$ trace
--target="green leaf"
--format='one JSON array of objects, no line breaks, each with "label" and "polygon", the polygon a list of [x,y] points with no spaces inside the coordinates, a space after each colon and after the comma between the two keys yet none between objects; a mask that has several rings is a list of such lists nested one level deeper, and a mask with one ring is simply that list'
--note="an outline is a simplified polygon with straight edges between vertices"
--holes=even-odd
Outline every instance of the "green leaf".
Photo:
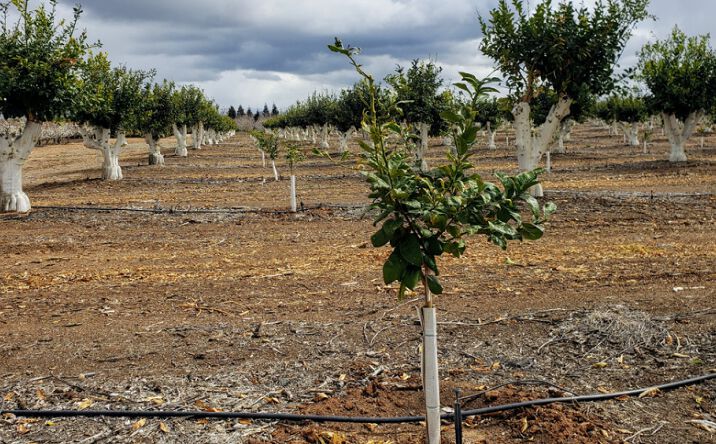
[{"label": "green leaf", "polygon": [[543,209],[544,217],[546,218],[548,217],[557,211],[557,205],[552,202],[548,202],[548,203],[544,205]]},{"label": "green leaf", "polygon": [[396,281],[400,280],[404,273],[407,265],[400,257],[394,251],[385,263],[383,267],[383,274],[384,282],[386,285]]},{"label": "green leaf", "polygon": [[410,235],[404,238],[398,246],[398,250],[401,256],[405,261],[414,266],[419,267],[422,265],[422,254],[421,252],[418,238],[414,234],[410,234]]},{"label": "green leaf", "polygon": [[432,275],[428,275],[427,278],[428,287],[430,291],[434,294],[439,295],[443,293],[443,288],[439,281],[437,277]]},{"label": "green leaf", "polygon": [[420,281],[420,279],[422,274],[419,267],[408,267],[405,272],[401,281],[403,285],[412,290],[414,290]]},{"label": "green leaf", "polygon": [[402,226],[402,220],[390,219],[386,221],[385,222],[382,229],[383,232],[390,238],[392,238],[396,231],[396,230]]},{"label": "green leaf", "polygon": [[525,239],[532,240],[536,240],[540,239],[543,235],[544,231],[541,226],[529,223],[525,223],[519,228],[519,232]]},{"label": "green leaf", "polygon": [[442,254],[444,250],[443,243],[438,238],[434,236],[435,237],[428,238],[426,242],[426,250],[427,254],[434,256],[438,256]]},{"label": "green leaf", "polygon": [[382,229],[371,236],[371,241],[373,246],[376,247],[381,247],[385,245],[390,241],[391,237]]}]

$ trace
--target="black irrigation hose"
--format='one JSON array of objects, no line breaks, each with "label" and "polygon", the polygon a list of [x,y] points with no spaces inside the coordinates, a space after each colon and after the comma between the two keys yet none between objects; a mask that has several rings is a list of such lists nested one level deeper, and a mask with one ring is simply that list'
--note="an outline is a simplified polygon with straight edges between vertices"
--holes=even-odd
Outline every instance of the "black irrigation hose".
[{"label": "black irrigation hose", "polygon": [[[281,215],[294,213],[289,210],[273,210],[257,208],[240,208],[218,209],[200,209],[192,210],[170,209],[133,208],[123,207],[92,207],[70,206],[33,206],[34,209],[70,211],[120,212],[150,213],[153,214],[270,214]],[[365,208],[365,205],[345,205],[319,204],[317,205],[305,206],[297,209],[297,212],[305,212],[313,210],[326,209],[358,209]]]},{"label": "black irrigation hose", "polygon": [[[63,417],[115,417],[138,418],[203,418],[226,419],[277,420],[295,422],[310,421],[315,422],[392,424],[399,423],[416,423],[425,421],[425,416],[390,417],[357,417],[289,414],[284,413],[245,412],[166,411],[79,410],[0,410],[0,416],[8,414],[24,417],[58,418]],[[700,383],[716,378],[716,372],[706,375],[647,388],[643,388],[620,392],[556,398],[547,398],[461,411],[460,417],[462,418],[555,403],[571,403],[604,401],[626,396],[631,397],[653,390],[666,391]],[[454,413],[441,414],[441,419],[451,421],[456,419]]]}]

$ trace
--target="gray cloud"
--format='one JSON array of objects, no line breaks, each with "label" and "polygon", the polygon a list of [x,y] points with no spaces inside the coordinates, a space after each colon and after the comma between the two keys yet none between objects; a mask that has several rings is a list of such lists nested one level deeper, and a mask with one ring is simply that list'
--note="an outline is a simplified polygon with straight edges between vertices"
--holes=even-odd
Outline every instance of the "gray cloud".
[{"label": "gray cloud", "polygon": [[[446,79],[454,79],[458,68],[488,73],[492,63],[478,53],[477,44],[480,34],[477,18],[478,12],[486,15],[497,0],[308,0],[299,2],[291,0],[203,0],[126,0],[120,1],[84,0],[82,23],[93,39],[100,39],[114,61],[142,69],[156,68],[159,76],[182,82],[193,82],[204,88],[222,105],[242,103],[253,107],[272,101],[284,106],[304,96],[312,90],[347,86],[356,80],[343,59],[328,52],[325,47],[335,35],[364,49],[366,65],[381,77],[393,70],[396,64],[408,64],[411,59],[430,57],[444,66]],[[651,11],[660,20],[641,24],[625,52],[623,64],[633,64],[637,50],[650,38],[663,38],[676,23],[689,34],[705,33],[712,29],[711,19],[716,11],[714,0],[689,0],[688,5],[670,0],[652,0]]]}]

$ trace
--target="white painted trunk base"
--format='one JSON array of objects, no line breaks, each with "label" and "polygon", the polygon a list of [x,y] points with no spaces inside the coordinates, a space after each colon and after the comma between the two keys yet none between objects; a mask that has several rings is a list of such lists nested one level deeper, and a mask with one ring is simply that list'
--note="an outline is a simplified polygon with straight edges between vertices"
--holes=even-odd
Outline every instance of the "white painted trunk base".
[{"label": "white painted trunk base", "polygon": [[91,149],[100,151],[103,157],[102,172],[102,179],[112,181],[123,179],[123,174],[119,162],[119,156],[123,148],[127,143],[124,132],[119,132],[114,143],[110,143],[110,129],[106,128],[94,127],[91,131],[83,130],[83,141],[85,146]]},{"label": "white painted trunk base", "polygon": [[32,209],[29,198],[23,190],[22,179],[22,169],[33,148],[39,140],[43,126],[36,122],[27,122],[20,136],[16,138],[10,138],[0,137],[0,211],[26,213]]},{"label": "white painted trunk base", "polygon": [[492,129],[491,124],[491,122],[487,122],[488,144],[488,149],[493,150],[497,149],[496,143],[495,141],[497,130],[498,129]]},{"label": "white painted trunk base", "polygon": [[[533,131],[530,115],[530,105],[524,101],[516,104],[513,110],[519,169],[523,171],[530,171],[537,168],[542,157],[554,140],[562,120],[569,114],[569,110],[572,100],[563,96],[551,109],[545,122]],[[540,183],[530,190],[531,194],[535,197],[543,197],[543,190]]]},{"label": "white painted trunk base", "polygon": [[326,150],[330,148],[329,139],[329,129],[327,124],[324,124],[321,130],[321,136],[320,149]]},{"label": "white painted trunk base", "polygon": [[427,172],[429,168],[428,164],[425,158],[428,149],[429,143],[429,135],[430,125],[421,122],[416,125],[419,132],[420,142],[416,145],[415,152],[415,156],[416,166],[423,172]]},{"label": "white painted trunk base", "polygon": [[187,142],[187,126],[184,124],[180,130],[175,123],[172,127],[174,135],[177,140],[177,146],[175,152],[176,156],[183,157],[188,157]]},{"label": "white painted trunk base", "polygon": [[671,146],[671,150],[669,158],[669,162],[686,162],[687,158],[684,147],[686,142],[695,129],[697,123],[704,115],[703,111],[691,112],[683,123],[679,121],[674,114],[663,114],[664,130]]},{"label": "white painted trunk base", "polygon": [[144,137],[147,144],[149,148],[149,165],[165,166],[164,156],[162,154],[158,144],[158,139],[154,139],[151,134],[147,133]]}]

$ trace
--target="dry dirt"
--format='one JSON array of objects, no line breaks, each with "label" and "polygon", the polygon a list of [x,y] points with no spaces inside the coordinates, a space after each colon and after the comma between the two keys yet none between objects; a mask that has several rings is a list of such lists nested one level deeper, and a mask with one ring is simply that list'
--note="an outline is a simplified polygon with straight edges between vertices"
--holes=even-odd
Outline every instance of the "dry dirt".
[{"label": "dry dirt", "polygon": [[[227,143],[190,152],[187,159],[172,156],[173,140],[165,140],[166,168],[146,166],[146,147],[136,138],[121,157],[125,180],[111,183],[99,180],[99,158],[78,144],[35,148],[25,168],[25,185],[35,209],[29,216],[0,215],[0,409],[141,409],[297,412],[340,415],[400,416],[421,414],[419,351],[420,333],[414,300],[397,301],[395,288],[381,284],[381,266],[388,250],[371,248],[367,242],[374,229],[365,208],[367,187],[351,161],[336,163],[311,156],[297,168],[299,199],[305,211],[288,215],[288,180],[275,181],[246,135],[240,135]],[[442,260],[446,292],[438,301],[443,406],[452,407],[455,387],[467,395],[510,382],[464,405],[471,408],[571,393],[586,394],[638,388],[716,372],[716,136],[708,137],[703,150],[693,140],[687,149],[689,163],[669,165],[665,138],[657,138],[646,155],[599,128],[580,126],[565,155],[553,155],[553,172],[543,177],[547,198],[559,206],[542,241],[511,245],[506,253],[476,237],[464,258]],[[601,403],[548,406],[467,420],[465,443],[557,442],[716,443],[712,425],[716,419],[715,381],[688,388]],[[6,415],[0,419],[0,443],[186,442],[413,443],[422,441],[421,425],[357,425],[195,420],[55,419],[32,420]],[[482,176],[515,169],[515,154],[500,133],[497,151],[478,150],[475,161]],[[434,162],[444,149],[436,139],[431,151]],[[453,425],[445,424],[445,442],[452,442]],[[536,379],[559,386],[525,384]]]}]

